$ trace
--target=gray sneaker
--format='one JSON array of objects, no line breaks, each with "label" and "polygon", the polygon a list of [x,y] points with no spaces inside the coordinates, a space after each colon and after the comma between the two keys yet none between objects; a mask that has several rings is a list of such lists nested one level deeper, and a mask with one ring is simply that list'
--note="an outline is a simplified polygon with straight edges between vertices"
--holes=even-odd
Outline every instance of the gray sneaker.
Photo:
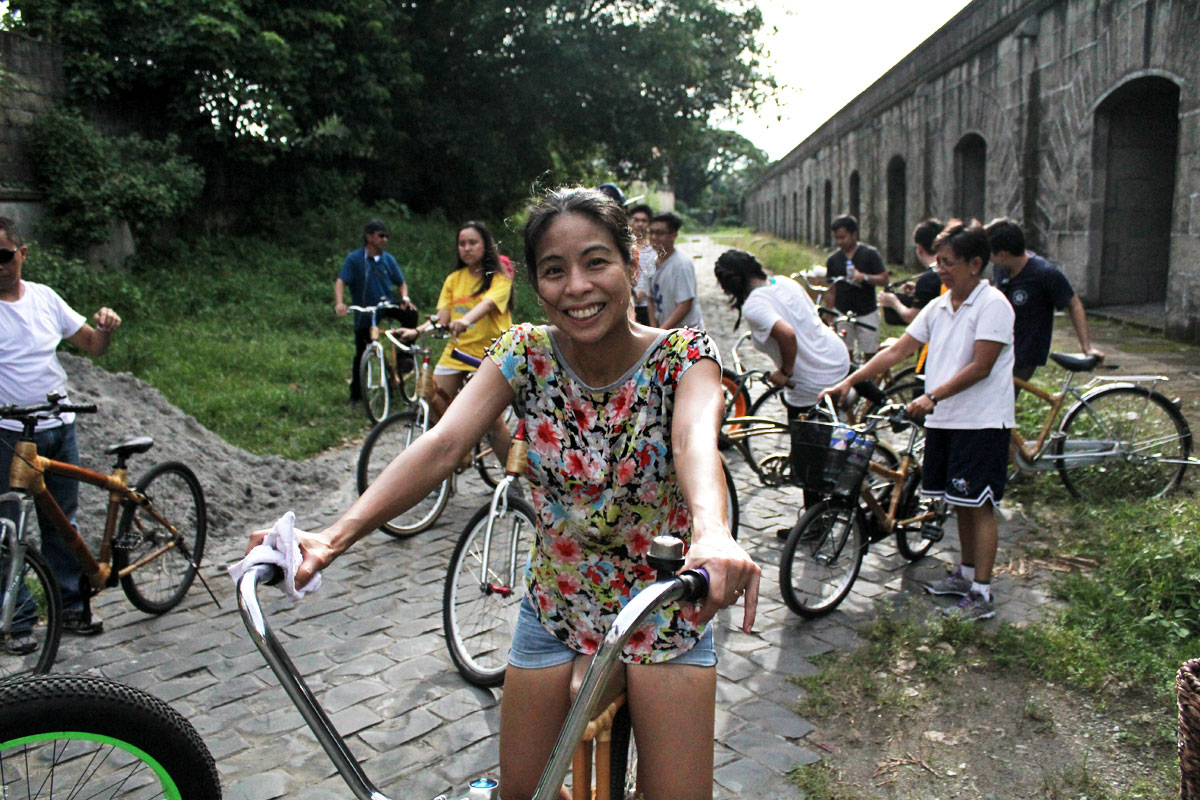
[{"label": "gray sneaker", "polygon": [[966,596],[970,592],[972,581],[964,577],[958,569],[943,579],[925,584],[926,591],[934,595],[951,595]]},{"label": "gray sneaker", "polygon": [[941,610],[945,616],[966,621],[981,621],[995,616],[995,607],[992,599],[984,598],[982,594],[970,592],[955,604]]}]

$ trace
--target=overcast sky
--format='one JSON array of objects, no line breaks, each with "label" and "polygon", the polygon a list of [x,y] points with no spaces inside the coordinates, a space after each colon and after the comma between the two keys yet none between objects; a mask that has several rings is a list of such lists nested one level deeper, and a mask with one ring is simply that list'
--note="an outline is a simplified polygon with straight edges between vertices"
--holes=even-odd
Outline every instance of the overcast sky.
[{"label": "overcast sky", "polygon": [[737,130],[767,152],[772,160],[778,160],[968,4],[967,0],[759,0],[766,21],[762,35],[770,54],[766,66],[781,86],[774,102],[767,103],[756,116],[747,116],[740,122],[727,121],[720,126]]}]

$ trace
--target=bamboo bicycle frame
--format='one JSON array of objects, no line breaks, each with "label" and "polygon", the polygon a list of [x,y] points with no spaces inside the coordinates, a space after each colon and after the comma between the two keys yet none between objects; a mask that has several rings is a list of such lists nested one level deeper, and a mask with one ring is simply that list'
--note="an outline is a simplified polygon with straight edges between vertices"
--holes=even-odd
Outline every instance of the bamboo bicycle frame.
[{"label": "bamboo bicycle frame", "polygon": [[[118,517],[123,501],[130,501],[142,507],[155,519],[173,533],[178,531],[147,502],[146,498],[126,483],[127,470],[120,466],[107,475],[78,466],[38,456],[35,441],[19,441],[16,446],[10,469],[9,484],[12,490],[26,493],[50,520],[80,564],[93,590],[97,591],[116,584],[117,580],[128,575],[176,547],[172,540],[153,552],[113,574],[112,569],[112,545],[116,530]],[[45,486],[45,474],[56,474],[106,490],[109,494],[105,527],[98,559]]]},{"label": "bamboo bicycle frame", "polygon": [[[1027,462],[1034,462],[1043,449],[1045,442],[1058,418],[1067,396],[1065,390],[1052,394],[1024,380],[1014,377],[1014,384],[1018,389],[1028,392],[1050,406],[1037,439],[1033,441],[1032,448],[1016,426],[1010,431],[1013,446]],[[1067,384],[1069,385],[1072,373],[1068,373]]]}]

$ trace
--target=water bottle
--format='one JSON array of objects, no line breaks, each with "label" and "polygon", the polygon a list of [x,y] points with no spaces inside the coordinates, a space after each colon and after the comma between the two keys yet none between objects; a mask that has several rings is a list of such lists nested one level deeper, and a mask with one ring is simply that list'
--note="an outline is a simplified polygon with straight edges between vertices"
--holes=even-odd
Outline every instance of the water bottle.
[{"label": "water bottle", "polygon": [[853,283],[858,283],[859,279],[858,272],[851,259],[847,258],[845,271],[847,280]]},{"label": "water bottle", "polygon": [[848,448],[850,443],[855,437],[854,431],[850,428],[838,426],[833,432],[829,446],[833,452],[828,453],[824,467],[822,478],[826,484],[837,485],[845,460],[843,454]]},{"label": "water bottle", "polygon": [[469,785],[469,791],[468,800],[495,800],[498,796],[498,782],[492,778],[484,777],[471,782]]},{"label": "water bottle", "polygon": [[838,477],[835,491],[839,495],[845,497],[853,497],[868,466],[873,448],[873,443],[865,437],[855,435],[848,443],[848,451],[845,466]]}]

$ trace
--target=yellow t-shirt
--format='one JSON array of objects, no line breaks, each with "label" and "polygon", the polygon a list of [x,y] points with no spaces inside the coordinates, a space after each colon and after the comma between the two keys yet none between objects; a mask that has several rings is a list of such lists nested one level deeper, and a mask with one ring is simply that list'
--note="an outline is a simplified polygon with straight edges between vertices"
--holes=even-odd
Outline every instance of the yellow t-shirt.
[{"label": "yellow t-shirt", "polygon": [[[465,353],[482,359],[491,343],[512,325],[510,306],[512,280],[501,271],[494,273],[490,288],[485,292],[478,292],[480,279],[472,275],[468,269],[461,268],[454,271],[445,279],[437,304],[437,310],[450,309],[450,322],[462,318],[483,299],[491,299],[497,308],[477,321],[457,338],[456,347]],[[476,368],[465,364],[451,356],[451,349],[448,345],[437,365],[459,370],[472,371]]]}]

